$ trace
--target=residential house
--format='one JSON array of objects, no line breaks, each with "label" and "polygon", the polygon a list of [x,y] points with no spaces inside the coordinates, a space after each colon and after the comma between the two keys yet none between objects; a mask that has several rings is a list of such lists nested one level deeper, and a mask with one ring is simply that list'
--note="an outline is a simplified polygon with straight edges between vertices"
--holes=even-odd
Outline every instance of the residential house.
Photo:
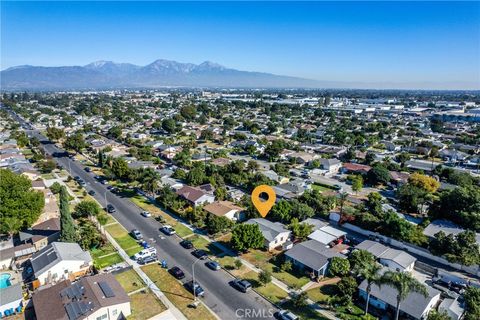
[{"label": "residential house", "polygon": [[390,248],[380,243],[373,241],[369,240],[365,240],[359,244],[354,248],[358,249],[365,250],[369,252],[378,259],[381,264],[395,271],[409,272],[413,270],[415,264],[416,258],[412,256],[404,251]]},{"label": "residential house", "polygon": [[19,232],[19,238],[20,242],[24,244],[31,243],[35,248],[37,252],[49,244],[59,240],[61,228],[60,223],[60,218],[53,218],[35,225],[28,229]]},{"label": "residential house", "polygon": [[315,240],[309,240],[293,246],[293,248],[285,252],[285,256],[288,261],[291,261],[294,266],[304,271],[309,273],[314,277],[320,277],[325,276],[329,265],[330,259],[334,257],[345,257],[321,243]]},{"label": "residential house", "polygon": [[[439,219],[433,221],[424,229],[423,234],[428,237],[433,239],[438,232],[442,231],[446,236],[451,234],[456,235],[466,230],[456,224],[448,220]],[[480,244],[480,233],[476,233],[476,239],[478,244]]]},{"label": "residential house", "polygon": [[291,153],[288,157],[288,159],[292,160],[292,159],[298,164],[303,164],[308,165],[312,161],[319,158],[319,156],[318,155],[314,153],[304,152],[293,152],[295,153]]},{"label": "residential house", "polygon": [[306,190],[310,188],[310,185],[307,185],[305,180],[301,179],[293,179],[295,180],[290,180],[289,182],[275,186],[273,188],[276,193],[278,199],[284,198],[289,199],[298,197],[302,195]]},{"label": "residential house", "polygon": [[371,168],[370,166],[361,164],[353,163],[344,163],[342,168],[342,172],[345,173],[362,174],[366,174]]},{"label": "residential house", "polygon": [[176,191],[176,194],[188,201],[191,205],[196,206],[206,203],[213,203],[215,200],[215,196],[203,190],[198,187],[193,187],[186,185]]},{"label": "residential house", "polygon": [[19,313],[22,311],[24,302],[23,303],[23,298],[22,283],[16,283],[16,284],[8,286],[4,288],[0,288],[0,317],[12,315],[15,313]]},{"label": "residential house", "polygon": [[271,170],[268,170],[261,173],[264,175],[268,178],[276,182],[281,184],[286,183],[290,180],[286,177],[278,175],[275,171]]},{"label": "residential house", "polygon": [[427,172],[433,171],[440,164],[431,161],[421,160],[413,159],[415,160],[410,160],[406,161],[405,166],[408,168],[416,170],[421,170]]},{"label": "residential house", "polygon": [[37,320],[98,320],[107,319],[111,320],[126,319],[131,313],[130,298],[122,287],[112,274],[106,273],[82,278],[73,284],[70,280],[65,280],[50,287],[39,290],[33,294],[32,299],[35,315]]},{"label": "residential house", "polygon": [[289,241],[291,234],[290,230],[286,229],[284,225],[278,222],[272,222],[268,220],[261,218],[254,218],[256,219],[251,219],[244,223],[250,224],[254,224],[258,225],[262,233],[265,240],[265,247],[270,251],[277,248],[281,247]]},{"label": "residential house", "polygon": [[234,203],[230,201],[215,201],[204,206],[203,209],[207,212],[220,217],[225,217],[231,220],[236,221],[242,221],[245,219],[244,208],[238,206]]},{"label": "residential house", "polygon": [[[427,285],[427,297],[426,297],[419,293],[413,292],[409,293],[400,305],[400,317],[405,317],[418,320],[425,319],[430,311],[436,306],[440,299],[440,291],[437,290]],[[394,314],[397,303],[397,290],[393,287],[387,284],[380,286],[372,284],[371,288],[369,304],[375,308],[381,310],[382,312],[389,311]],[[365,279],[359,286],[359,295],[362,299],[366,300],[367,295],[366,290],[367,286],[367,282]]]},{"label": "residential house", "polygon": [[343,231],[330,226],[326,225],[312,232],[308,237],[309,239],[317,241],[323,244],[324,245],[328,245],[334,243],[342,242],[346,234],[347,233]]},{"label": "residential house", "polygon": [[342,166],[342,164],[340,160],[334,158],[328,159],[321,158],[320,161],[322,169],[327,170],[327,174],[334,174],[338,172]]},{"label": "residential house", "polygon": [[439,312],[446,312],[450,319],[454,320],[458,320],[462,319],[465,313],[465,306],[464,301],[459,299],[460,298],[445,298],[440,304],[438,308]]},{"label": "residential house", "polygon": [[80,246],[76,243],[53,242],[42,249],[33,255],[30,260],[31,268],[31,274],[26,275],[32,279],[36,279],[33,283],[34,288],[42,285],[55,283],[67,279],[72,280],[77,277],[85,275],[89,271],[93,264],[92,258],[89,252],[82,250]]}]

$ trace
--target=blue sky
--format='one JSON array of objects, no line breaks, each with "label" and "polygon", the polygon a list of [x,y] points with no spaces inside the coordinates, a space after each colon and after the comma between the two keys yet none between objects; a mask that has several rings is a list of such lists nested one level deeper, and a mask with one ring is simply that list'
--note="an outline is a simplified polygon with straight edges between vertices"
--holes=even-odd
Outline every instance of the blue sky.
[{"label": "blue sky", "polygon": [[24,64],[52,66],[67,65],[83,65],[96,60],[109,60],[145,65],[159,58],[194,63],[210,60],[232,68],[304,77],[319,80],[364,82],[462,82],[479,85],[480,81],[480,2],[301,2],[208,2],[9,2],[1,1],[1,69]]}]

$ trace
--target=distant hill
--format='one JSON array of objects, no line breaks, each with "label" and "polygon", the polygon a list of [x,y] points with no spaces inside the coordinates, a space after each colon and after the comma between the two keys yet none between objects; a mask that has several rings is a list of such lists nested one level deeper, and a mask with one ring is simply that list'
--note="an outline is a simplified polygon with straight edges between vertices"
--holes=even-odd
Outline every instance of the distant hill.
[{"label": "distant hill", "polygon": [[98,89],[121,88],[151,88],[172,86],[187,87],[226,87],[271,88],[275,87],[282,88],[295,88],[304,87],[308,88],[331,87],[331,83],[322,83],[318,81],[266,73],[241,71],[225,67],[215,63],[206,61],[198,65],[190,63],[181,63],[174,61],[159,59],[145,66],[139,66],[127,63],[117,63],[109,61],[97,61],[84,66],[72,66],[52,67],[32,66],[28,65],[13,67],[0,72],[1,84],[3,90],[44,89]]}]

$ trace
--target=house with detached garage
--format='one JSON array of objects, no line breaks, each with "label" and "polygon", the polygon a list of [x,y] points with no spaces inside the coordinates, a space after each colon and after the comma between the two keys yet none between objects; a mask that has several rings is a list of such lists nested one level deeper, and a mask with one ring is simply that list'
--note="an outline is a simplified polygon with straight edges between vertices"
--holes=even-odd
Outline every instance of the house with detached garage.
[{"label": "house with detached garage", "polygon": [[294,266],[299,269],[309,273],[314,277],[321,277],[325,275],[328,269],[330,259],[334,257],[340,257],[344,258],[346,257],[327,247],[323,244],[315,240],[309,240],[293,246],[293,248],[285,252],[285,258],[289,261],[291,261]]},{"label": "house with detached garage", "polygon": [[30,260],[30,267],[26,267],[27,272],[26,277],[31,280],[34,288],[47,284],[53,284],[67,279],[72,280],[84,275],[91,269],[93,262],[89,252],[82,250],[80,246],[76,243],[53,242],[33,255]]}]

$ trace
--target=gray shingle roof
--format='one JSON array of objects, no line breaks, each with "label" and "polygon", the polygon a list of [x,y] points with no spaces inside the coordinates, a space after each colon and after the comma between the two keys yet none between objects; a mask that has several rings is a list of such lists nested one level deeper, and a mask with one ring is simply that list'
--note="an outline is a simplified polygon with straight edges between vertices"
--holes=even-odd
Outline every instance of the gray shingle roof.
[{"label": "gray shingle roof", "polygon": [[355,248],[365,250],[373,254],[377,258],[382,259],[391,260],[395,262],[401,266],[405,268],[409,266],[416,261],[416,258],[405,252],[405,251],[393,249],[383,245],[377,242],[369,240],[366,240],[356,246]]},{"label": "gray shingle roof", "polygon": [[[430,302],[434,297],[440,294],[441,292],[429,286],[426,286],[428,294],[428,296],[426,299],[423,295],[414,292],[409,294],[406,299],[401,302],[400,307],[401,311],[408,314],[413,317],[420,320]],[[385,302],[390,305],[394,307],[396,306],[396,302],[397,292],[392,286],[387,285],[383,285],[380,287],[376,285],[371,285],[371,295],[377,299]],[[366,291],[367,283],[365,280],[359,285],[359,289]]]},{"label": "gray shingle roof", "polygon": [[2,306],[15,301],[22,299],[23,295],[22,290],[22,285],[23,284],[20,283],[13,285],[2,289],[0,289],[0,306]]},{"label": "gray shingle roof", "polygon": [[267,241],[271,241],[274,240],[277,235],[284,232],[291,232],[285,228],[283,224],[276,222],[275,223],[262,218],[254,218],[256,219],[251,219],[246,222],[248,224],[257,224],[259,227],[264,237]]},{"label": "gray shingle roof", "polygon": [[317,241],[313,240],[309,240],[296,245],[291,249],[284,254],[292,259],[293,259],[314,270],[318,270],[325,266],[328,262],[330,258],[337,256],[338,258],[343,256],[329,248],[328,248],[323,244]]},{"label": "gray shingle roof", "polygon": [[89,252],[83,251],[80,246],[76,243],[53,242],[32,256],[31,261],[34,273],[38,275],[49,269],[61,261],[68,260],[79,260],[88,263],[92,261],[92,259]]}]

